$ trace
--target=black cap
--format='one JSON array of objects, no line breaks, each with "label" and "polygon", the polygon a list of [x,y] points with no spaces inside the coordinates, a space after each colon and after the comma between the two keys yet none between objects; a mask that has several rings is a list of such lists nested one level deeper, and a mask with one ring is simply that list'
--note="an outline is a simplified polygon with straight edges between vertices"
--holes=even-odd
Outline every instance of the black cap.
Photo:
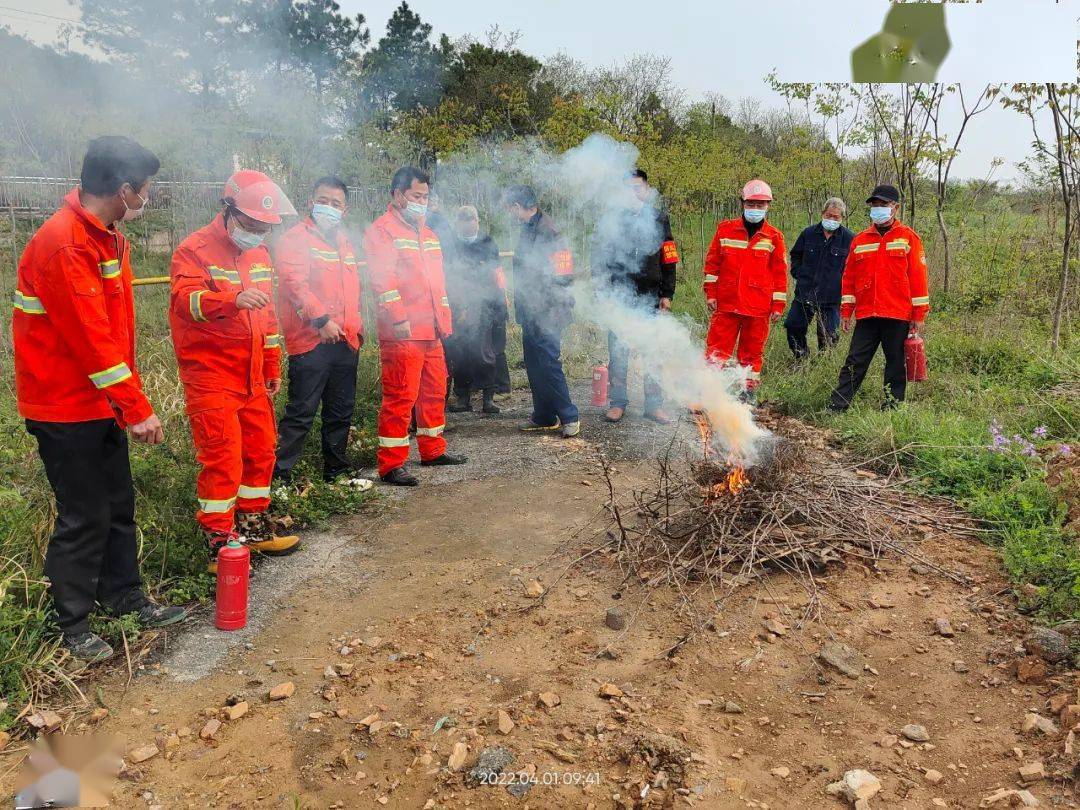
[{"label": "black cap", "polygon": [[900,193],[896,187],[888,184],[882,184],[876,186],[870,196],[866,201],[867,205],[875,199],[885,200],[891,202],[900,202]]}]

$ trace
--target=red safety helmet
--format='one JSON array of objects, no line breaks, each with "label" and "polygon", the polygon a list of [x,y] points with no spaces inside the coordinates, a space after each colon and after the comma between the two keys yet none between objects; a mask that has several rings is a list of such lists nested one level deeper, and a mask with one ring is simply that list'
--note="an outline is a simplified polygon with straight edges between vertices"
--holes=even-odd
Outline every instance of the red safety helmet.
[{"label": "red safety helmet", "polygon": [[744,186],[742,193],[742,199],[745,201],[757,200],[762,201],[773,201],[773,196],[772,191],[770,186],[762,180],[758,179],[753,179]]},{"label": "red safety helmet", "polygon": [[280,187],[262,172],[251,170],[240,170],[233,174],[225,183],[223,194],[224,202],[252,219],[272,225],[280,224],[284,215],[297,216],[296,210]]}]

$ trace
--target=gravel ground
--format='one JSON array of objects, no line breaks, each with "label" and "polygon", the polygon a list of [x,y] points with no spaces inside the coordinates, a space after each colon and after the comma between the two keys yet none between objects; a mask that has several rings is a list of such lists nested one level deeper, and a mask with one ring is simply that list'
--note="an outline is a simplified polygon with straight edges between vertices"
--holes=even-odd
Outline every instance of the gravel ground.
[{"label": "gravel ground", "polygon": [[[588,383],[575,385],[572,393],[582,412],[582,436],[568,441],[557,434],[525,434],[518,429],[531,413],[530,392],[518,389],[497,416],[477,413],[448,414],[446,435],[451,451],[468,455],[468,465],[424,469],[414,460],[410,466],[421,480],[421,486],[440,486],[493,477],[535,477],[538,481],[564,468],[568,456],[600,452],[610,458],[620,460],[651,458],[664,452],[676,432],[689,439],[696,437],[695,429],[684,419],[679,425],[661,426],[642,418],[640,403],[633,401],[622,424],[611,424],[603,421],[603,408],[587,405],[592,392]],[[248,623],[242,630],[226,632],[214,628],[212,604],[199,608],[180,629],[171,632],[160,664],[178,681],[194,681],[209,675],[235,648],[249,644],[278,611],[287,606],[292,592],[316,573],[345,596],[362,586],[368,573],[358,561],[367,553],[360,537],[394,519],[395,509],[389,508],[377,517],[351,516],[336,521],[327,529],[301,535],[305,548],[291,556],[261,561],[251,584]],[[415,489],[379,486],[379,493],[395,501],[405,501]],[[367,476],[376,479],[373,469]]]}]

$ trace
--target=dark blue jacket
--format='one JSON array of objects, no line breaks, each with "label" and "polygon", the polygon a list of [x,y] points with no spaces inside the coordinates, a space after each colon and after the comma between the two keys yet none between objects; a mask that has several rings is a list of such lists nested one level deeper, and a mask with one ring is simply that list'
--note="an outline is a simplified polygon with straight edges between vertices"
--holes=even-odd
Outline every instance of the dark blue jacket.
[{"label": "dark blue jacket", "polygon": [[824,229],[820,222],[807,228],[800,234],[790,252],[791,262],[791,273],[796,283],[794,299],[830,305],[839,305],[841,298],[841,281],[847,257],[854,234],[843,225],[835,231],[830,239],[826,240]]}]

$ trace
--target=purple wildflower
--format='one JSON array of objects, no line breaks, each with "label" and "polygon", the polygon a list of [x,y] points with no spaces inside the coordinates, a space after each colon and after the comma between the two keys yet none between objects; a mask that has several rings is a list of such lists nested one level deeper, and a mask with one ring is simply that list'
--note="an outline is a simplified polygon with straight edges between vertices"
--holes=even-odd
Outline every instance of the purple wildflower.
[{"label": "purple wildflower", "polygon": [[1069,444],[1061,444],[1058,449],[1059,454],[1064,457],[1070,457],[1073,451]]},{"label": "purple wildflower", "polygon": [[1032,433],[1032,437],[1036,439],[1045,439],[1048,434],[1048,430],[1046,426],[1037,426]]}]

